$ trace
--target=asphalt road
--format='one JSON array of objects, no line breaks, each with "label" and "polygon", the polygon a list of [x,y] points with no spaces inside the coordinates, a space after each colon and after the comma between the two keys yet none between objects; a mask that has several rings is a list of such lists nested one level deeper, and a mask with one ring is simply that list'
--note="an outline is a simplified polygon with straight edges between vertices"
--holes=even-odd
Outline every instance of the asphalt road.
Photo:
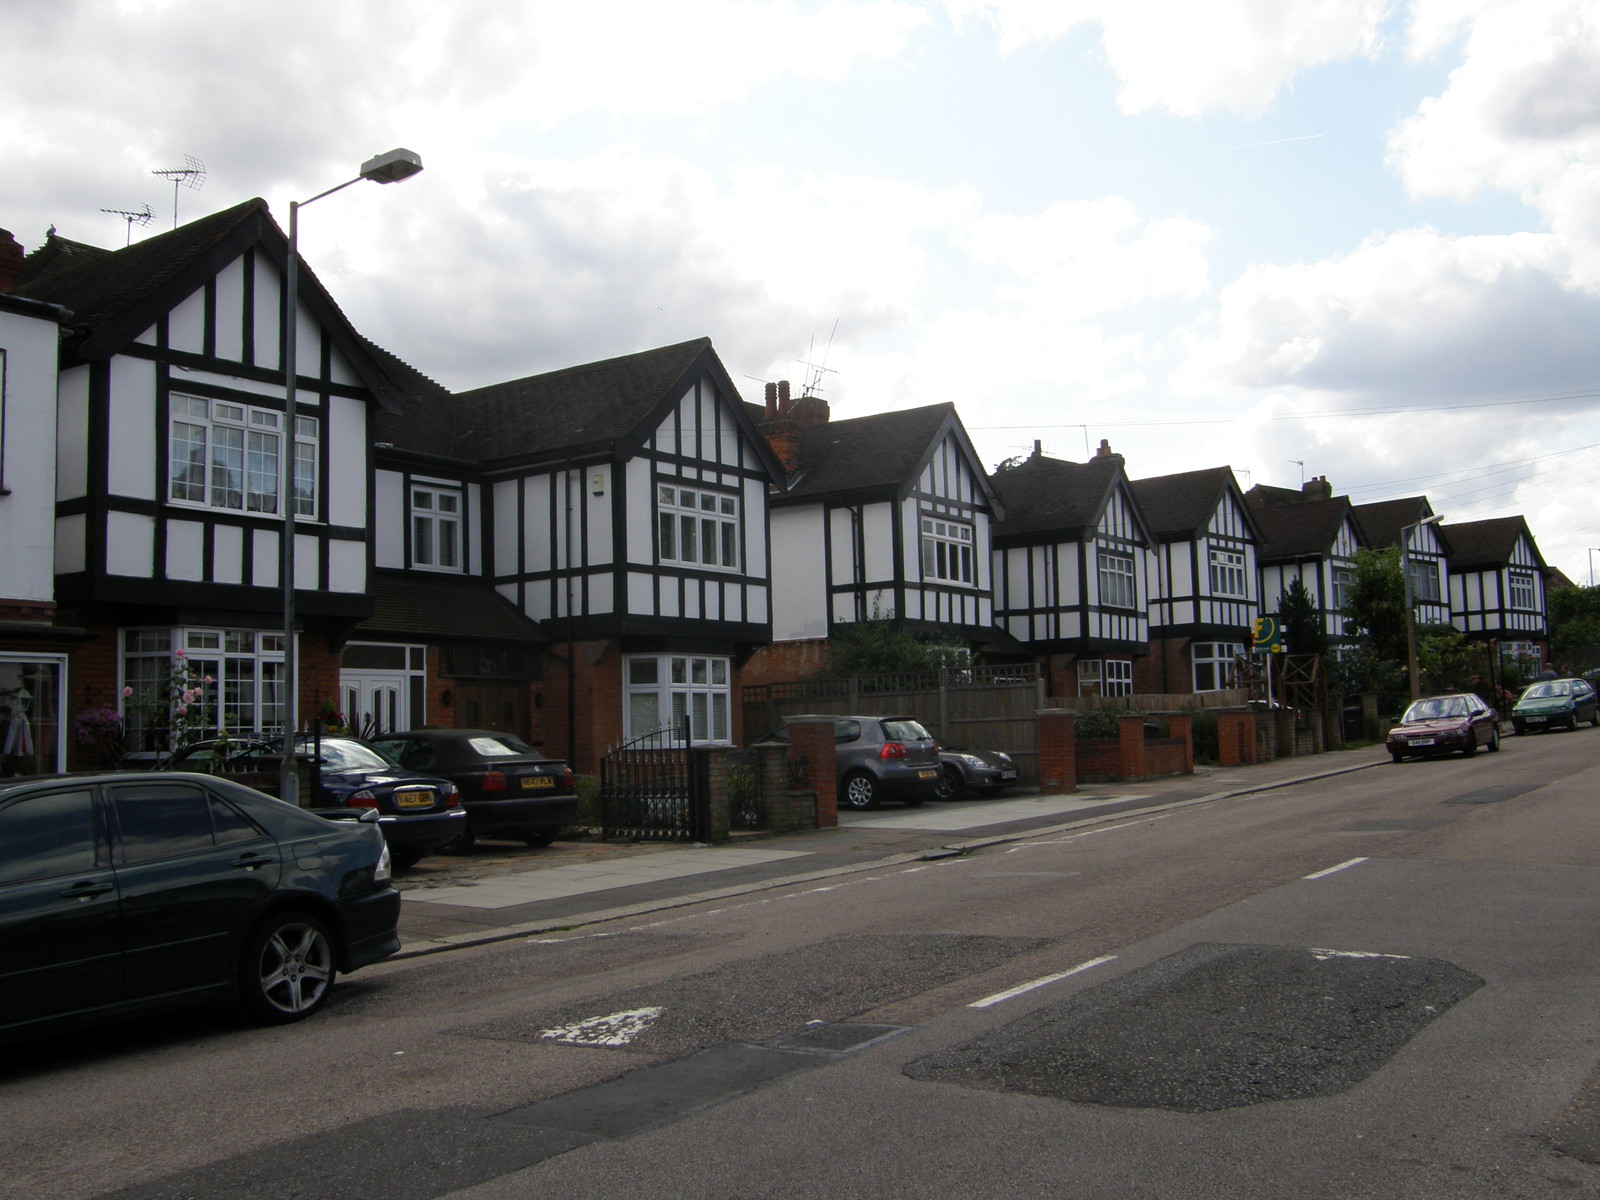
[{"label": "asphalt road", "polygon": [[1398,765],[1228,800],[1127,814],[935,862],[896,863],[736,897],[382,965],[347,979],[324,1015],[288,1030],[243,1029],[222,1015],[144,1022],[8,1050],[0,1065],[0,1195],[56,1200],[85,1197],[610,1197],[1340,1197],[1568,1197],[1600,1195],[1600,958],[1599,729],[1508,740],[1500,754]]}]

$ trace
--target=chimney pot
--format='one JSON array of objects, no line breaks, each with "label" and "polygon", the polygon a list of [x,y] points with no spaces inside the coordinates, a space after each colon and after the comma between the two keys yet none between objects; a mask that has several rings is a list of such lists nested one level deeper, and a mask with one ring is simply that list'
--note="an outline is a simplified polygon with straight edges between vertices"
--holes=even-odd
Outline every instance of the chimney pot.
[{"label": "chimney pot", "polygon": [[777,415],[777,385],[773,382],[766,382],[765,387],[765,415],[767,419],[771,419]]},{"label": "chimney pot", "polygon": [[778,413],[785,413],[789,410],[791,393],[790,380],[780,380],[777,385]]},{"label": "chimney pot", "polygon": [[1108,439],[1103,438],[1096,452],[1096,457],[1101,457],[1110,456],[1112,452]]}]

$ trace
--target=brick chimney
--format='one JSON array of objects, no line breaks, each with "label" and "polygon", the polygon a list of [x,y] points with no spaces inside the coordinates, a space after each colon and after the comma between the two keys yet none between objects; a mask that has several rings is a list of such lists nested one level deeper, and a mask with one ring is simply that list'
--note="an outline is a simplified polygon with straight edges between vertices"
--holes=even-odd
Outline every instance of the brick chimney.
[{"label": "brick chimney", "polygon": [[792,479],[800,467],[800,457],[804,431],[806,427],[828,424],[831,414],[829,405],[818,396],[805,395],[791,401],[791,386],[788,379],[766,384],[766,417],[758,427],[782,465],[787,476]]},{"label": "brick chimney", "polygon": [[1109,445],[1109,440],[1103,438],[1095,453],[1095,457],[1109,457],[1113,453]]},{"label": "brick chimney", "polygon": [[1323,476],[1318,476],[1302,484],[1302,495],[1304,500],[1309,501],[1331,500],[1333,495],[1331,483]]},{"label": "brick chimney", "polygon": [[10,231],[0,229],[0,293],[13,292],[23,264],[24,254],[23,250]]}]

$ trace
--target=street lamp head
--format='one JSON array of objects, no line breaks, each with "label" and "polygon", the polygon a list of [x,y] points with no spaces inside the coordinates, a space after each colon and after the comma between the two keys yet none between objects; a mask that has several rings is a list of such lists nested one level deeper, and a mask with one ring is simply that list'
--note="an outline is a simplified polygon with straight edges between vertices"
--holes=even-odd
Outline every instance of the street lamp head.
[{"label": "street lamp head", "polygon": [[361,165],[360,178],[384,184],[406,180],[423,170],[420,156],[408,149],[398,148],[371,158]]}]

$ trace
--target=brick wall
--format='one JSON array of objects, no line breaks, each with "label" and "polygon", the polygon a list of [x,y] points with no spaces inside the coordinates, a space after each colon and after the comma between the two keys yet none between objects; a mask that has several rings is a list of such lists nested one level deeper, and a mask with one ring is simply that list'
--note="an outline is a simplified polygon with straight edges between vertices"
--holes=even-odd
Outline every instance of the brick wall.
[{"label": "brick wall", "polygon": [[[813,677],[824,667],[827,643],[826,639],[807,639],[771,643],[757,649],[739,673],[740,685],[749,685],[799,681]],[[741,707],[737,691],[734,698],[736,707]]]}]

